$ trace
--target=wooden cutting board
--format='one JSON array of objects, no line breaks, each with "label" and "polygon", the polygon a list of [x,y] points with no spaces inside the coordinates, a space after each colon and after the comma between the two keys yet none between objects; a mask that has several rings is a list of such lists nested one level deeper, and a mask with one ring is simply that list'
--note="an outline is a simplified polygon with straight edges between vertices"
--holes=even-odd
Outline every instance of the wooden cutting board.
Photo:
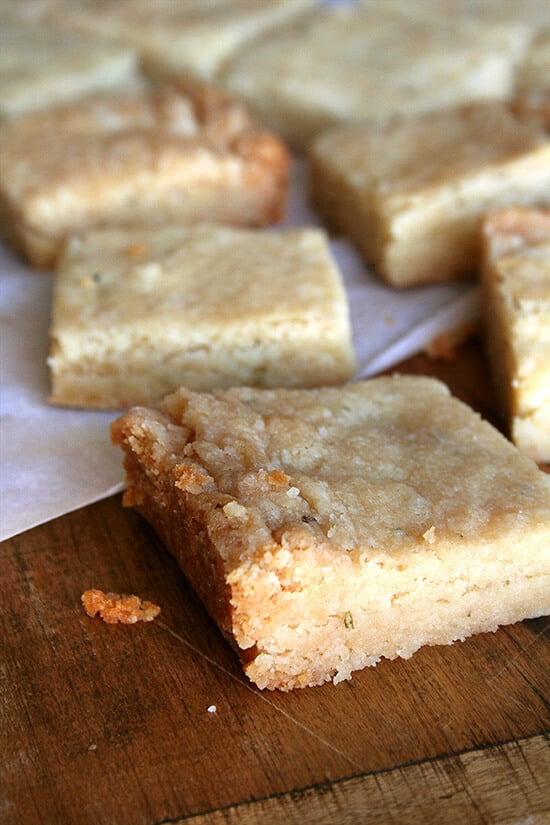
[{"label": "wooden cutting board", "polygon": [[[353,681],[283,694],[258,691],[246,681],[239,664],[151,529],[132,511],[123,510],[118,495],[13,538],[0,545],[1,606],[0,671],[0,824],[5,825],[163,825],[167,823],[407,823],[544,825],[550,822],[550,750],[549,745],[550,639],[548,618],[528,621],[448,647],[424,648],[407,661],[385,662],[354,675]],[[400,371],[440,375],[455,393],[498,423],[478,341],[466,344],[450,362],[435,362],[421,355],[400,366]],[[84,615],[80,594],[91,587],[139,594],[161,605],[163,611],[155,622],[133,626],[107,625]]]}]

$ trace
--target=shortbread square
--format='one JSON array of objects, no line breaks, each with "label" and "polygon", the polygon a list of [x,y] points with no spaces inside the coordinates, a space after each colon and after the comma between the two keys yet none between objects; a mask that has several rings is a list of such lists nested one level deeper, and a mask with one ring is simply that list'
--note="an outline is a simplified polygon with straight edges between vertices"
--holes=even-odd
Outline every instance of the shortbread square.
[{"label": "shortbread square", "polygon": [[300,17],[315,7],[316,0],[113,0],[96,0],[92,4],[72,3],[71,8],[62,10],[62,17],[72,25],[130,45],[140,53],[144,70],[155,77],[190,76],[213,82],[218,71],[232,55],[247,48],[250,41],[270,36],[277,28]]},{"label": "shortbread square", "polygon": [[532,41],[516,72],[516,94],[520,97],[535,100],[546,100],[547,104],[550,99],[550,10],[547,4],[547,28],[537,32]]},{"label": "shortbread square", "polygon": [[334,388],[261,390],[237,388],[211,394],[195,394],[184,388],[165,399],[163,411],[134,407],[112,425],[113,441],[124,449],[128,486],[123,503],[134,507],[149,520],[178,561],[206,608],[238,651],[248,676],[258,687],[286,690],[350,678],[353,671],[375,664],[382,658],[410,657],[420,646],[444,644],[550,611],[550,478],[470,408],[450,396],[445,385],[425,377],[381,377]]},{"label": "shortbread square", "polygon": [[65,107],[5,122],[0,130],[0,207],[8,233],[33,264],[52,266],[66,235],[104,223],[147,224],[208,221],[260,226],[277,221],[284,214],[290,157],[280,139],[254,126],[244,108],[213,88],[200,85],[171,84],[155,90],[132,95],[96,97]]},{"label": "shortbread square", "polygon": [[80,407],[115,408],[159,402],[165,394],[183,384],[199,391],[234,385],[277,386],[313,386],[343,382],[353,375],[356,367],[346,295],[340,274],[332,258],[325,234],[317,229],[262,231],[205,225],[194,227],[172,226],[146,230],[97,230],[72,238],[61,260],[55,284],[49,364],[52,384],[52,403]]},{"label": "shortbread square", "polygon": [[427,15],[401,14],[388,9],[385,2],[374,2],[362,9],[350,4],[325,8],[279,33],[250,45],[231,60],[218,79],[221,84],[244,101],[261,120],[279,133],[297,150],[304,151],[313,138],[326,128],[345,123],[367,120],[375,122],[486,98],[508,98],[513,87],[515,66],[527,47],[530,30],[522,21],[485,24],[466,18],[446,20],[441,16],[431,19]]},{"label": "shortbread square", "polygon": [[483,223],[482,295],[487,347],[495,383],[508,424],[511,438],[520,449],[539,462],[550,462],[550,211],[511,208],[489,215]]},{"label": "shortbread square", "polygon": [[[411,5],[410,0],[384,0],[384,7],[405,14],[415,17],[443,18],[453,22],[459,19],[467,18],[476,21],[479,25],[499,23],[503,21],[513,23],[520,23],[528,27],[530,31],[534,32],[549,25],[549,12],[547,0],[521,0],[520,4],[515,0],[463,0],[459,3],[454,0],[422,0]],[[367,7],[372,4],[372,0],[358,0]]]},{"label": "shortbread square", "polygon": [[0,118],[12,117],[66,103],[97,92],[122,90],[139,88],[141,82],[139,78],[137,54],[131,47],[69,31],[47,20],[20,17],[3,18],[0,28]]},{"label": "shortbread square", "polygon": [[310,185],[313,202],[330,225],[350,238],[381,277],[393,286],[403,287],[475,276],[480,258],[478,223],[484,213],[506,205],[550,205],[550,136],[543,120],[535,113],[517,113],[503,103],[495,102],[443,110],[376,126],[365,124],[337,128],[322,135],[312,146]]}]

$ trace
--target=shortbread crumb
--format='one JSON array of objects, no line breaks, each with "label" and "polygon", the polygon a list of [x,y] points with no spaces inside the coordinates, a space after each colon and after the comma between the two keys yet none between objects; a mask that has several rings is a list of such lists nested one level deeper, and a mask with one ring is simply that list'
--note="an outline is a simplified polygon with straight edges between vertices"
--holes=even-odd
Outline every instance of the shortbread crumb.
[{"label": "shortbread crumb", "polygon": [[474,333],[478,326],[473,322],[466,322],[453,329],[448,330],[439,334],[428,343],[424,350],[427,356],[434,360],[451,360],[456,357],[457,351]]},{"label": "shortbread crumb", "polygon": [[84,592],[81,596],[81,600],[87,615],[93,618],[99,614],[103,621],[110,624],[120,623],[127,624],[134,624],[140,621],[149,622],[154,620],[160,613],[160,607],[135,595],[126,595],[109,592],[105,593],[101,590],[92,589]]}]

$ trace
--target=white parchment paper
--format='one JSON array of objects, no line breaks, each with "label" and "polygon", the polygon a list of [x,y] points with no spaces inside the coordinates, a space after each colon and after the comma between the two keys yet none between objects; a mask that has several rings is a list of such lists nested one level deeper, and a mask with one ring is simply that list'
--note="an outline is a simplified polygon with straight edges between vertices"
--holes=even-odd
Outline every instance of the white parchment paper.
[{"label": "white parchment paper", "polygon": [[[46,362],[53,274],[31,270],[5,246],[0,245],[0,541],[65,513],[117,492],[124,487],[121,451],[110,446],[109,425],[119,413],[68,410],[48,406],[48,374]],[[339,239],[331,242],[332,251],[343,275],[349,297],[354,339],[360,367],[357,378],[370,376],[397,363],[420,350],[438,335],[476,317],[478,312],[478,293],[471,284],[447,284],[398,292],[380,283],[365,267],[351,244]],[[305,194],[305,166],[296,162],[286,225],[319,225],[319,221],[307,206]]]}]

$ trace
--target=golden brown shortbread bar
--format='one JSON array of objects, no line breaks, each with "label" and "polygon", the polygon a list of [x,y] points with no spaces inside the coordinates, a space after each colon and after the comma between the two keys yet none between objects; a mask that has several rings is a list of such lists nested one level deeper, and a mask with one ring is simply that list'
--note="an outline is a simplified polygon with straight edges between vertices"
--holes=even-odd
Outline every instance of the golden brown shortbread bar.
[{"label": "golden brown shortbread bar", "polygon": [[124,504],[135,507],[150,521],[179,563],[213,618],[236,648],[249,678],[261,688],[286,690],[350,678],[353,671],[375,664],[382,658],[409,657],[423,645],[445,644],[550,610],[550,477],[437,381],[428,378],[396,376],[313,390],[272,390],[232,389],[212,394],[195,394],[184,388],[165,399],[163,410],[133,408],[112,425],[113,440],[124,449],[128,486]]},{"label": "golden brown shortbread bar", "polygon": [[449,18],[415,13],[419,3],[411,13],[398,13],[383,2],[374,2],[363,9],[354,4],[326,5],[307,18],[266,39],[251,44],[232,59],[217,79],[222,85],[244,101],[261,120],[279,133],[297,150],[305,151],[312,139],[325,129],[336,125],[367,120],[375,123],[399,116],[406,116],[487,98],[506,99],[513,90],[515,65],[526,52],[531,30],[522,20],[485,23],[455,14]]},{"label": "golden brown shortbread bar", "polygon": [[137,89],[140,84],[137,53],[131,47],[68,30],[60,24],[30,16],[31,9],[35,9],[38,16],[41,7],[37,4],[28,8],[26,1],[18,5],[27,9],[28,16],[5,14],[0,9],[0,118],[13,117],[73,101],[94,93]]},{"label": "golden brown shortbread bar", "polygon": [[482,223],[483,247],[482,271],[483,307],[487,347],[496,388],[506,417],[511,438],[519,448],[539,462],[550,462],[550,211],[511,208],[488,215]]},{"label": "golden brown shortbread bar", "polygon": [[516,94],[520,97],[529,99],[550,101],[550,10],[547,9],[548,19],[548,28],[543,29],[535,34],[525,55],[516,71]]},{"label": "golden brown shortbread bar", "polygon": [[235,54],[246,50],[250,42],[269,37],[281,26],[304,15],[315,7],[315,0],[96,0],[92,3],[72,1],[70,8],[63,8],[59,16],[75,28],[92,32],[128,45],[137,50],[141,56],[144,70],[154,77],[167,77],[189,76],[213,81],[225,62]]},{"label": "golden brown shortbread bar", "polygon": [[232,228],[210,225],[192,227],[170,226],[132,230],[99,229],[71,238],[59,265],[55,283],[49,364],[52,382],[51,401],[56,404],[85,407],[119,408],[135,404],[152,404],[183,384],[200,391],[235,385],[277,386],[314,386],[339,383],[351,378],[356,369],[346,294],[324,232],[313,228],[274,231]]},{"label": "golden brown shortbread bar", "polygon": [[550,135],[545,118],[535,111],[517,111],[497,101],[464,107],[452,108],[378,125],[366,124],[337,128],[322,135],[312,146],[310,184],[313,202],[331,226],[351,238],[380,276],[393,286],[403,287],[475,276],[480,258],[478,223],[482,215],[499,207],[510,205],[550,204]]},{"label": "golden brown shortbread bar", "polygon": [[66,107],[15,119],[0,128],[0,206],[7,232],[34,264],[45,266],[53,264],[66,235],[99,224],[160,224],[171,221],[194,222],[203,220],[257,226],[275,222],[284,214],[289,161],[288,151],[278,138],[254,125],[243,107],[213,88],[195,84],[171,84],[155,90],[132,95],[95,97]]}]

